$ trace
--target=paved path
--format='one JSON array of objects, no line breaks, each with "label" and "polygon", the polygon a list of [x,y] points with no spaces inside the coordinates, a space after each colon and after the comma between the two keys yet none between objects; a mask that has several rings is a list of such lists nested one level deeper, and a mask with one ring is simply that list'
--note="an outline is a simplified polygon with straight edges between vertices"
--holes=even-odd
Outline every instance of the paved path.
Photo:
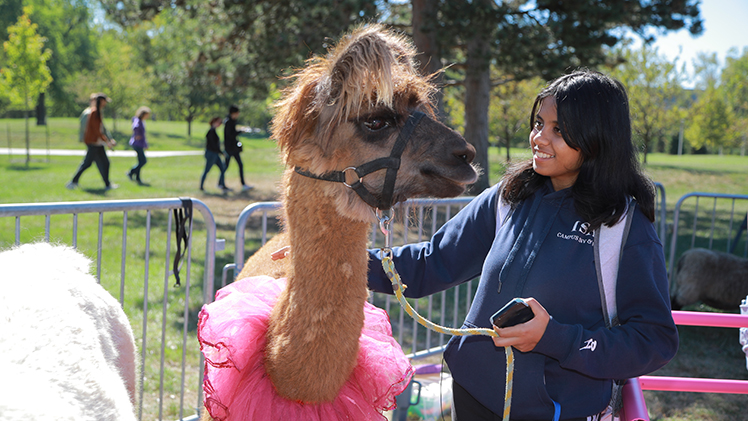
[{"label": "paved path", "polygon": [[[39,155],[44,156],[48,155],[61,156],[84,156],[87,149],[30,149],[30,155]],[[179,156],[199,155],[203,155],[204,151],[193,151],[146,151],[147,158],[153,158]],[[136,157],[136,152],[130,149],[122,150],[114,148],[116,150],[106,152],[111,157]],[[26,155],[26,148],[0,148],[0,156],[5,155]]]}]

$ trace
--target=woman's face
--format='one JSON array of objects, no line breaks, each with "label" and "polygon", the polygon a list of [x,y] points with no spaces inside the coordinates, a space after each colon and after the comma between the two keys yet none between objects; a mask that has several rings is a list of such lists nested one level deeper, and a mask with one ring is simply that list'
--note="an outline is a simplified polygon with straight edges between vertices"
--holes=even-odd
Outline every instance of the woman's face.
[{"label": "woman's face", "polygon": [[581,157],[581,152],[570,147],[564,140],[558,125],[556,101],[552,95],[543,99],[540,103],[529,138],[532,151],[533,169],[539,174],[549,177],[556,191],[572,186],[576,180],[582,162]]}]

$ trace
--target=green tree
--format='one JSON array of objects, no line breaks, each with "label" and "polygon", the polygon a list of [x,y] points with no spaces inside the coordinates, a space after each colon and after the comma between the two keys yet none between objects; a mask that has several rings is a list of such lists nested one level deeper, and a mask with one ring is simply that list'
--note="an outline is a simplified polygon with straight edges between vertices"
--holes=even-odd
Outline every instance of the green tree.
[{"label": "green tree", "polygon": [[[92,20],[92,10],[95,3],[79,0],[0,0],[0,27],[5,28],[17,20],[22,13],[22,5],[31,5],[34,9],[28,17],[38,25],[38,33],[46,39],[45,46],[53,52],[48,64],[53,80],[46,90],[44,95],[36,99],[44,98],[46,103],[40,101],[39,105],[49,109],[50,113],[59,116],[73,116],[80,112],[80,105],[88,103],[87,94],[85,100],[70,94],[69,85],[76,83],[81,71],[93,69],[98,53],[96,49],[98,35]],[[0,34],[0,40],[4,41],[7,34]]]},{"label": "green tree", "polygon": [[47,88],[52,81],[50,71],[46,64],[52,54],[49,49],[44,49],[45,38],[37,34],[37,25],[31,22],[28,16],[32,11],[31,7],[25,7],[23,15],[18,19],[17,23],[8,28],[9,38],[3,44],[7,62],[5,67],[0,70],[6,88],[10,94],[10,98],[13,103],[22,106],[25,111],[25,136],[27,153],[26,166],[30,161],[29,121],[29,113],[34,99]]},{"label": "green tree", "polygon": [[[234,77],[237,68],[243,64],[239,55],[230,55],[221,48],[226,32],[225,28],[206,24],[210,17],[208,10],[196,11],[201,17],[196,20],[194,14],[181,9],[173,9],[162,12],[146,25],[154,35],[141,34],[141,54],[147,62],[152,63],[149,67],[157,100],[172,115],[176,114],[187,121],[187,134],[191,137],[192,121],[222,101],[232,101]],[[243,87],[236,90],[244,91]]]},{"label": "green tree", "polygon": [[728,105],[733,112],[736,121],[735,128],[736,141],[741,145],[741,154],[745,154],[747,143],[748,145],[748,85],[745,80],[748,80],[748,48],[745,48],[740,56],[737,50],[730,51],[726,59],[726,64],[720,76],[720,82],[719,89],[726,99]]},{"label": "green tree", "polygon": [[714,86],[710,86],[702,94],[690,110],[690,121],[685,134],[692,146],[696,148],[707,147],[720,150],[724,147],[731,147],[735,145],[734,116],[726,101]]},{"label": "green tree", "polygon": [[539,77],[520,81],[512,81],[495,87],[492,93],[491,104],[489,110],[489,131],[491,136],[497,138],[499,150],[503,144],[506,149],[506,163],[511,162],[510,149],[520,130],[525,129],[519,137],[526,141],[529,134],[529,121],[531,105],[544,83]]},{"label": "green tree", "polygon": [[[101,0],[109,18],[126,27],[131,27],[177,9],[184,12],[182,21],[193,18],[199,26],[201,38],[199,48],[208,63],[234,62],[231,72],[225,72],[224,78],[220,81],[223,92],[234,98],[250,92],[260,99],[266,98],[269,84],[277,81],[279,74],[301,66],[310,55],[325,52],[331,41],[355,23],[376,20],[377,0],[261,0],[249,3],[241,2],[222,2],[208,3],[185,0],[142,0],[123,2],[119,0]],[[185,65],[191,64],[188,57],[182,57],[178,63]]]},{"label": "green tree", "polygon": [[[458,1],[448,0],[425,0],[413,3],[414,22],[418,13],[428,14],[421,22],[428,22],[412,30],[427,32],[429,36],[415,38],[417,43],[422,38],[430,39],[436,47],[429,50],[435,54],[423,60],[445,64],[459,63],[453,67],[461,72],[461,80],[444,82],[448,85],[463,84],[465,91],[465,138],[477,148],[476,162],[485,168],[488,164],[487,152],[489,93],[490,87],[507,81],[539,76],[547,80],[558,76],[568,69],[581,66],[594,67],[606,64],[605,47],[613,47],[625,36],[620,27],[629,27],[649,41],[653,38],[651,28],[670,30],[687,27],[694,34],[702,31],[698,5],[696,0],[617,0],[613,1],[585,0],[572,0],[561,2],[552,0],[497,2],[489,0]],[[477,192],[488,186],[488,171],[484,171],[472,191]],[[498,80],[491,77],[491,69],[497,69]],[[428,50],[417,44],[419,51]]]},{"label": "green tree", "polygon": [[648,153],[653,150],[653,143],[657,140],[663,138],[672,128],[677,126],[678,114],[676,99],[679,95],[681,88],[676,64],[669,62],[666,57],[659,55],[658,50],[645,45],[639,50],[625,49],[616,53],[623,58],[623,63],[611,72],[611,75],[623,83],[628,93],[633,130],[642,142],[644,154],[644,160],[646,164]]},{"label": "green tree", "polygon": [[104,110],[104,113],[112,117],[112,134],[117,133],[116,119],[130,117],[138,106],[149,104],[151,93],[149,77],[144,69],[134,63],[134,49],[128,39],[123,38],[122,34],[115,30],[107,30],[100,34],[97,47],[100,52],[93,69],[77,72],[73,82],[69,83],[68,90],[78,99],[87,101],[91,92],[104,92],[113,99]]}]

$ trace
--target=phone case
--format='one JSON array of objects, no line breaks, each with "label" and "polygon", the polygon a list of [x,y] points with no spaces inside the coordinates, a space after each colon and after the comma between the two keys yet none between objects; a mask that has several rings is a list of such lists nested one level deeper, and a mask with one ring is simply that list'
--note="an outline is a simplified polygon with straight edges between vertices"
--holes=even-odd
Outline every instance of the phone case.
[{"label": "phone case", "polygon": [[519,298],[515,298],[504,306],[491,317],[491,323],[497,327],[501,328],[508,327],[527,322],[533,318],[534,314],[524,299]]}]

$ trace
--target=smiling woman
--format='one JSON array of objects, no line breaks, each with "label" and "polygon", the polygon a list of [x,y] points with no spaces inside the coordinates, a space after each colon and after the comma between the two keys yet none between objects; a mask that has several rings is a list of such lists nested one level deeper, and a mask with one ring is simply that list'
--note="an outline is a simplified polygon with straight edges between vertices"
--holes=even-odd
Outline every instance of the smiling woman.
[{"label": "smiling woman", "polygon": [[[495,328],[498,337],[452,337],[443,355],[453,376],[453,420],[492,420],[507,412],[500,397],[504,391],[506,363],[497,356],[502,347],[516,347],[511,419],[585,420],[611,414],[617,408],[612,380],[633,377],[658,369],[670,360],[677,350],[677,332],[670,313],[664,254],[652,223],[654,215],[654,192],[652,183],[641,173],[632,141],[626,93],[621,84],[598,72],[578,71],[557,79],[537,95],[531,114],[533,158],[509,170],[498,185],[486,190],[440,229],[429,241],[394,248],[391,254],[401,276],[408,281],[407,297],[418,298],[467,282],[480,274],[480,284],[462,328],[490,328],[491,314],[515,298],[524,298],[535,317],[516,326]],[[633,216],[621,259],[617,296],[619,326],[606,329],[596,268],[601,265],[593,251],[601,225],[615,226],[627,211]],[[379,252],[370,251],[369,286],[374,291],[392,293],[392,286],[382,268]],[[600,261],[612,261],[614,257],[604,255]]]},{"label": "smiling woman", "polygon": [[564,139],[558,123],[556,101],[554,97],[546,97],[541,102],[537,114],[533,116],[532,129],[530,136],[530,144],[533,154],[532,162],[535,172],[550,178],[555,190],[559,190],[572,186],[577,177],[582,161],[580,151],[576,148],[571,147]]}]

